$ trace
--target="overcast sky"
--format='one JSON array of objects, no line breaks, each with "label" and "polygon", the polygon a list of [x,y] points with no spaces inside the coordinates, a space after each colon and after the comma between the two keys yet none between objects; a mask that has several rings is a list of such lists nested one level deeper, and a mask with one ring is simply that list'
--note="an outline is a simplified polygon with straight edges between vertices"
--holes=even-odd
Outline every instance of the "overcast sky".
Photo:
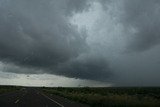
[{"label": "overcast sky", "polygon": [[160,0],[0,0],[0,84],[24,85],[51,86],[160,86],[160,4]]}]

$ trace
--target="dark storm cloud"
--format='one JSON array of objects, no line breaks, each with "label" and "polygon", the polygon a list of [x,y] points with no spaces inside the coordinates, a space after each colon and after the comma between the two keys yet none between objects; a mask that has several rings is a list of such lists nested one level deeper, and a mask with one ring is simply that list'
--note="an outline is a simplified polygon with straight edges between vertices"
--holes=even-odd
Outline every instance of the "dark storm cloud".
[{"label": "dark storm cloud", "polygon": [[[160,15],[160,1],[158,0],[124,0],[118,1],[104,0],[100,0],[106,12],[107,11],[111,11],[110,14],[111,16],[112,14],[112,18],[115,18],[117,22],[118,23],[122,24],[125,30],[123,35],[127,35],[128,40],[127,48],[131,51],[143,51],[147,50],[160,43],[160,17],[159,19]],[[125,33],[128,32],[129,32],[129,34]],[[112,10],[109,9],[112,8]]]},{"label": "dark storm cloud", "polygon": [[[63,61],[68,59],[69,57],[78,55],[78,53],[82,51],[85,46],[85,42],[82,37],[78,36],[84,34],[80,34],[71,26],[67,22],[61,11],[56,8],[52,8],[52,6],[48,2],[38,1],[35,0],[31,2],[32,1],[21,1],[17,0],[19,1],[12,1],[8,2],[8,8],[4,7],[4,9],[2,6],[1,15],[1,34],[0,38],[1,42],[1,54],[2,58],[7,58],[10,60],[18,60],[18,62],[23,63],[29,63],[29,65],[48,65],[48,63],[55,63],[59,61]],[[55,59],[51,61],[51,62],[47,59]],[[34,7],[37,6],[36,8]]]},{"label": "dark storm cloud", "polygon": [[[1,13],[0,22],[0,35],[1,33],[0,40],[0,54],[1,60],[5,61],[9,61],[13,62],[17,64],[24,65],[39,67],[46,67],[60,63],[69,59],[72,57],[76,57],[79,53],[84,51],[87,46],[83,37],[82,36],[86,34],[81,34],[76,31],[77,30],[67,22],[65,18],[63,10],[58,9],[58,6],[54,8],[54,5],[59,5],[58,3],[54,4],[50,4],[51,0],[49,0],[45,2],[42,0],[25,1],[17,0],[15,1],[8,1],[6,7],[1,6],[0,15]],[[74,10],[74,8],[70,9],[66,10],[70,12]],[[61,1],[62,3],[65,1]]]},{"label": "dark storm cloud", "polygon": [[[113,52],[109,54],[108,58],[111,62],[112,70],[113,71],[115,75],[113,76],[116,78],[112,78],[113,82],[114,83],[118,86],[159,86],[160,80],[159,78],[160,74],[160,66],[158,62],[159,62],[160,56],[160,29],[160,1],[158,0],[118,0],[114,1],[110,0],[101,0],[101,3],[103,6],[104,11],[103,16],[106,16],[99,22],[101,22],[99,26],[97,28],[96,32],[101,31],[103,31],[101,35],[105,35],[101,40],[106,41],[101,45],[103,45],[102,50],[105,54],[110,52],[109,49]],[[107,45],[105,43],[109,42],[109,38],[111,41],[107,44],[112,46],[106,49]],[[102,32],[98,33],[99,34]]]},{"label": "dark storm cloud", "polygon": [[131,38],[133,38],[130,42],[129,48],[130,48],[137,51],[141,51],[149,49],[157,44],[159,44],[160,42],[160,6],[160,1],[158,0],[125,0],[123,6],[124,4],[124,13],[122,17],[124,22],[123,22],[126,27],[134,29],[135,31]]},{"label": "dark storm cloud", "polygon": [[[108,66],[108,62],[106,60],[99,56],[89,55],[83,55],[75,59],[71,60],[70,61],[59,66],[58,66],[57,70],[61,72],[63,74],[70,77],[77,77],[77,75],[83,79],[88,79],[104,81],[108,80],[108,78],[112,75],[110,67]],[[70,73],[65,72],[67,71],[70,71]]]},{"label": "dark storm cloud", "polygon": [[[89,79],[98,79],[102,77],[104,78],[108,76],[109,69],[106,62],[100,59],[96,59],[93,63],[92,60],[86,58],[84,62],[76,59],[83,53],[88,53],[89,47],[86,42],[86,33],[78,31],[75,26],[71,25],[69,22],[69,18],[75,13],[81,12],[87,10],[89,6],[88,2],[85,0],[57,0],[59,1],[51,0],[31,0],[33,1],[27,0],[7,0],[9,1],[2,0],[0,3],[0,59],[4,64],[9,64],[4,66],[7,68],[3,70],[5,71],[19,73],[49,73],[71,77]],[[37,68],[42,71],[38,72]]]},{"label": "dark storm cloud", "polygon": [[[133,75],[137,73],[137,80],[143,78],[144,84],[148,76],[152,75],[150,85],[156,81],[156,85],[159,81],[155,79],[159,75],[158,71],[160,70],[159,65],[154,63],[154,61],[158,62],[159,54],[154,55],[154,53],[159,53],[157,46],[160,42],[160,4],[160,0],[120,0],[122,1],[102,0],[99,1],[93,0],[33,0],[0,0],[0,61],[2,62],[5,69],[1,69],[4,71],[19,73],[46,73],[78,78],[106,81],[111,81],[114,83],[119,83],[120,85],[133,83],[132,84],[136,83]],[[85,20],[87,27],[91,25],[90,29],[83,28],[83,31],[80,29],[70,21],[77,12],[80,17],[77,23],[81,23],[85,18],[89,18]],[[91,17],[87,14],[95,16],[100,15],[94,18],[95,23],[90,22]],[[127,54],[126,50],[131,52]],[[152,74],[152,69],[155,74]],[[84,12],[85,14],[80,14]],[[126,53],[122,55],[125,51]],[[149,79],[147,83],[149,83]]]}]

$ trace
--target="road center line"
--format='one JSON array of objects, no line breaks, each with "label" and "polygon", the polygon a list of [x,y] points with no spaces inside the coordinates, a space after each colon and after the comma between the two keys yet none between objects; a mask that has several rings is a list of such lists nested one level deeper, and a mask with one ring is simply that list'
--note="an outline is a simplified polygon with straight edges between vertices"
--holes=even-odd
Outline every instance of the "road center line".
[{"label": "road center line", "polygon": [[65,107],[63,105],[54,100],[42,93],[40,94],[42,95],[48,99],[52,101],[61,107]]},{"label": "road center line", "polygon": [[20,102],[19,101],[19,99],[14,102],[16,103]]}]

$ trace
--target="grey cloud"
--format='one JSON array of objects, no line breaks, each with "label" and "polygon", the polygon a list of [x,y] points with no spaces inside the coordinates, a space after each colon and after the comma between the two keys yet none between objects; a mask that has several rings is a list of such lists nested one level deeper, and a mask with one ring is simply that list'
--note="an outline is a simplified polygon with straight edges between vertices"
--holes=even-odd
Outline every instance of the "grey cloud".
[{"label": "grey cloud", "polygon": [[76,0],[66,0],[65,3],[66,3],[65,6],[62,7],[62,8],[65,12],[67,15],[73,15],[74,13],[81,12],[85,11],[89,9],[90,5],[88,2],[90,0],[80,0],[82,1]]},{"label": "grey cloud", "polygon": [[135,30],[134,34],[130,36],[133,36],[131,41],[129,41],[130,43],[129,48],[130,48],[137,51],[142,51],[147,50],[156,45],[160,43],[160,17],[160,12],[159,14],[160,8],[160,1],[156,0],[137,0],[131,1],[125,0],[124,5],[124,13],[122,17],[123,22],[124,26]]},{"label": "grey cloud", "polygon": [[[105,58],[101,57],[102,56],[97,56],[90,54],[84,54],[78,57],[79,58],[73,59],[71,60],[66,63],[61,64],[63,65],[58,66],[57,70],[61,72],[63,74],[69,77],[77,77],[77,75],[83,79],[87,79],[96,80],[105,81],[109,80],[109,77],[112,76],[113,76],[113,72],[111,72],[112,70],[110,68],[108,63]],[[66,72],[67,71],[69,72]]]},{"label": "grey cloud", "polygon": [[86,41],[86,33],[78,31],[75,26],[71,25],[68,18],[72,16],[75,13],[81,12],[87,10],[89,7],[87,0],[78,1],[72,0],[61,0],[57,1],[53,0],[31,0],[33,1],[27,0],[10,0],[6,1],[0,1],[0,15],[1,13],[0,22],[0,60],[5,64],[9,63],[4,71],[10,72],[21,73],[47,73],[61,75],[71,77],[89,79],[95,79],[99,80],[101,77],[106,78],[110,75],[109,72],[108,64],[104,60],[98,59],[93,60],[89,59],[84,59],[85,61],[76,60],[81,54],[89,52],[89,47]]},{"label": "grey cloud", "polygon": [[131,1],[132,0],[111,1],[105,0],[100,2],[103,6],[103,10],[100,17],[96,23],[94,29],[91,33],[92,35],[89,36],[88,40],[91,40],[90,44],[91,44],[93,49],[97,52],[102,53],[106,58],[110,65],[111,71],[114,76],[111,76],[110,82],[111,81],[117,86],[159,86],[160,79],[157,78],[160,76],[159,58],[160,56],[159,52],[160,48],[160,34],[159,29],[160,25],[159,20],[160,22],[159,15],[159,1],[153,0],[140,0],[142,1],[137,0]]},{"label": "grey cloud", "polygon": [[[35,0],[0,0],[0,7],[0,59],[6,68],[1,70],[8,72],[32,74],[37,73],[46,73],[60,75],[70,77],[105,81],[110,81],[114,84],[123,85],[136,85],[136,83],[142,79],[143,84],[151,84],[157,85],[159,81],[157,79],[159,75],[158,71],[160,70],[159,65],[153,61],[158,61],[159,55],[158,47],[160,42],[159,30],[160,26],[159,12],[160,2],[157,0],[133,0],[135,1],[127,0],[116,1],[108,0],[100,0],[100,2],[95,0],[91,1],[87,0]],[[94,9],[98,9],[99,15],[97,20],[93,25],[91,29],[87,31],[81,32],[76,25],[70,24],[70,18],[75,14],[90,10],[89,14],[96,14],[89,8],[92,3],[90,2],[100,3],[103,7],[93,4]],[[151,76],[151,81],[146,78]],[[136,82],[134,75],[137,77]],[[125,52],[127,51],[132,51],[129,53]],[[85,17],[83,13],[82,17]]]},{"label": "grey cloud", "polygon": [[[125,35],[127,39],[127,46],[128,51],[139,51],[139,52],[147,50],[160,43],[160,18],[159,20],[160,15],[159,10],[160,12],[160,1],[156,0],[120,0],[122,1],[101,0],[101,2],[105,10],[106,11],[110,11],[110,15],[115,19],[117,23],[122,24],[125,30],[122,35]],[[109,9],[112,8],[112,10]]]},{"label": "grey cloud", "polygon": [[[17,0],[19,1],[12,1],[8,2],[9,6],[7,8],[5,7],[1,7],[0,28],[1,28],[0,33],[1,34],[0,39],[0,56],[1,60],[5,61],[9,61],[13,62],[17,64],[24,65],[39,67],[48,67],[67,60],[71,58],[72,57],[76,57],[80,53],[84,51],[87,46],[84,39],[81,35],[85,35],[86,34],[78,33],[75,28],[66,21],[65,16],[63,16],[63,12],[59,12],[59,10],[55,10],[55,9],[50,7],[53,5],[48,4],[49,0],[48,2],[43,2],[43,0],[39,1],[35,0],[31,2],[32,1],[21,1]],[[50,11],[53,9],[55,11]]]}]

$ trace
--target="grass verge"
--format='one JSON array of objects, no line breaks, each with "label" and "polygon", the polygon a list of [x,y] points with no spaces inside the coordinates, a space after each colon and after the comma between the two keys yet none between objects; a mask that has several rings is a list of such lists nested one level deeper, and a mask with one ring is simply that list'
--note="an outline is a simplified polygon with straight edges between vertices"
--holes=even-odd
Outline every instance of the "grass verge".
[{"label": "grass verge", "polygon": [[0,86],[0,94],[6,93],[9,92],[15,91],[20,89],[20,87],[16,86]]}]

